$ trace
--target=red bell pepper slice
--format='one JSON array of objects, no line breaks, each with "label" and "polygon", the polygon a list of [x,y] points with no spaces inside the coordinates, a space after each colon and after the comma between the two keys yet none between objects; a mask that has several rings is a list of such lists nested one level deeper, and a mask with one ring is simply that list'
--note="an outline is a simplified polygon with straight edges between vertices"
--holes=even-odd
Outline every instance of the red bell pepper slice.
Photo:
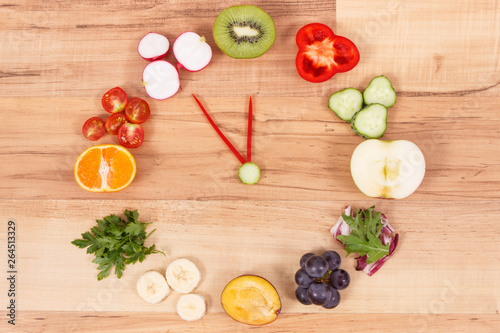
[{"label": "red bell pepper slice", "polygon": [[312,82],[323,82],[331,78],[337,73],[346,72],[354,68],[358,64],[360,57],[359,52],[355,44],[347,38],[341,36],[335,35],[331,28],[326,25],[319,23],[311,23],[301,28],[296,35],[296,43],[299,49],[296,59],[296,67],[300,76],[306,80]]}]

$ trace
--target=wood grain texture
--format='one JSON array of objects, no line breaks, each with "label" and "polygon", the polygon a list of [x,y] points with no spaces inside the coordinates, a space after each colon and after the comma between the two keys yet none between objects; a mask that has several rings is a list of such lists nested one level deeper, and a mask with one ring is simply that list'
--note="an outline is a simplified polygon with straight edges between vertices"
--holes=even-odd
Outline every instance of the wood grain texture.
[{"label": "wood grain texture", "polygon": [[[100,98],[90,99],[64,98],[2,99],[6,111],[17,115],[4,120],[4,134],[12,144],[0,146],[0,156],[9,161],[0,175],[0,197],[54,199],[74,198],[123,199],[224,199],[337,200],[347,196],[351,200],[361,200],[365,196],[357,189],[350,175],[350,157],[356,145],[364,141],[361,137],[353,135],[349,125],[337,118],[327,107],[328,98],[254,97],[254,136],[253,159],[262,168],[263,176],[257,187],[242,186],[236,176],[240,164],[212,129],[192,98],[174,98],[163,102],[151,101],[152,119],[144,124],[145,142],[141,148],[133,151],[137,163],[138,173],[133,185],[121,192],[109,194],[88,193],[77,186],[73,176],[73,165],[80,153],[94,144],[81,136],[81,125],[92,116],[106,117],[106,113],[99,110]],[[491,200],[500,198],[500,163],[498,125],[500,117],[496,109],[500,98],[457,97],[452,100],[445,97],[401,97],[389,113],[388,129],[383,139],[405,139],[415,142],[422,150],[426,159],[427,174],[419,190],[406,200],[439,200],[450,198],[461,200]],[[216,99],[199,96],[215,120],[241,153],[245,156],[248,97]],[[98,143],[117,143],[116,137],[107,135]],[[35,111],[28,111],[23,107],[27,103],[37,106]],[[71,104],[81,106],[81,110],[70,109]]]},{"label": "wood grain texture", "polygon": [[47,331],[68,333],[81,332],[105,333],[118,329],[122,332],[166,332],[173,333],[177,332],[190,333],[250,332],[281,333],[306,332],[331,332],[333,325],[336,331],[361,332],[369,331],[374,333],[397,332],[425,332],[430,330],[443,333],[480,331],[485,333],[496,332],[500,321],[497,315],[469,315],[403,314],[367,314],[362,316],[350,314],[337,314],[324,321],[324,316],[317,314],[284,314],[280,316],[279,320],[267,326],[259,327],[252,327],[244,326],[232,320],[224,314],[209,314],[201,321],[187,325],[175,315],[162,313],[104,312],[52,312],[42,311],[38,312],[28,311],[19,313],[22,319],[18,328],[18,332],[43,332]]},{"label": "wood grain texture", "polygon": [[[203,277],[197,291],[207,297],[209,313],[222,312],[219,300],[221,289],[235,276],[252,273],[266,277],[278,290],[286,313],[314,312],[331,313],[319,307],[306,307],[295,301],[295,275],[301,255],[309,251],[321,253],[329,248],[342,252],[341,244],[334,241],[329,231],[343,211],[345,201],[283,201],[221,200],[204,202],[189,200],[161,201],[31,200],[0,201],[0,220],[15,219],[17,226],[18,238],[19,302],[24,310],[174,312],[178,294],[174,293],[160,304],[152,305],[144,303],[136,293],[135,284],[140,275],[150,269],[164,271],[170,261],[180,257],[187,257],[198,265]],[[500,213],[500,204],[487,202],[464,202],[450,206],[447,201],[437,201],[422,210],[422,203],[384,201],[377,204],[397,229],[401,240],[395,256],[386,263],[380,272],[371,277],[354,270],[355,264],[353,256],[344,259],[343,267],[351,274],[351,287],[341,292],[343,301],[334,313],[465,313],[496,314],[498,310],[500,262],[498,256],[490,255],[500,251],[496,237],[500,232],[500,225],[494,221]],[[112,213],[121,214],[124,208],[139,209],[141,222],[153,222],[151,228],[157,229],[149,241],[165,252],[167,257],[158,254],[147,258],[143,263],[128,267],[120,281],[113,277],[97,282],[95,264],[91,263],[92,257],[69,243],[95,224],[95,220]],[[370,200],[351,202],[356,207],[367,207],[374,203]],[[6,240],[6,228],[1,228],[0,235]]]},{"label": "wood grain texture", "polygon": [[[293,96],[299,91],[298,86],[308,87],[306,91],[301,91],[300,96],[323,92],[329,86],[308,84],[299,77],[295,69],[295,34],[301,26],[316,20],[335,27],[335,1],[326,0],[286,1],[252,1],[253,5],[260,6],[273,17],[279,34],[274,45],[264,57],[244,60],[233,59],[223,54],[214,43],[212,31],[216,16],[228,6],[239,4],[231,1],[217,1],[209,2],[201,0],[167,1],[124,0],[111,2],[93,1],[80,2],[75,5],[70,1],[51,1],[42,2],[28,1],[23,5],[0,8],[5,19],[0,39],[4,43],[0,49],[2,68],[0,75],[0,96],[90,96],[118,85],[128,91],[133,91],[141,87],[142,70],[147,63],[137,54],[137,45],[141,37],[151,30],[165,35],[172,42],[181,32],[194,31],[206,37],[214,52],[213,62],[202,72],[192,73],[181,70],[181,84],[183,89],[177,96],[189,96],[193,91],[214,97],[229,96],[241,96],[251,93],[272,96],[282,95]],[[177,62],[170,51],[166,60]]]},{"label": "wood grain texture", "polygon": [[474,94],[485,96],[496,96],[500,91],[500,60],[498,56],[500,44],[500,5],[499,1],[479,0],[457,0],[437,1],[427,0],[416,2],[400,0],[378,0],[369,2],[355,1],[337,1],[337,32],[349,36],[358,43],[362,55],[367,55],[359,62],[362,69],[347,76],[351,85],[364,78],[367,72],[378,74],[384,74],[401,79],[397,89],[404,96],[460,96]]},{"label": "wood grain texture", "polygon": [[[334,324],[336,330],[386,332],[462,332],[467,331],[496,332],[499,326],[500,290],[499,277],[500,157],[499,151],[500,59],[500,1],[481,0],[406,1],[398,0],[346,1],[308,0],[252,1],[272,15],[278,32],[275,44],[262,58],[238,60],[224,55],[213,42],[212,28],[216,15],[235,1],[165,0],[71,1],[67,0],[17,1],[0,0],[0,108],[2,115],[0,155],[0,248],[5,249],[8,219],[17,221],[18,290],[18,332],[242,332],[256,329],[236,323],[224,315],[218,300],[223,286],[233,277],[246,273],[262,274],[276,286],[283,302],[283,312],[274,324],[257,329],[263,332],[328,332]],[[405,139],[415,142],[426,156],[427,172],[421,187],[409,198],[398,201],[366,198],[355,186],[348,171],[351,152],[363,139],[357,136],[326,107],[331,93],[350,86],[363,90],[374,75],[388,75],[399,95],[396,105],[389,110],[388,129],[383,139]],[[333,311],[303,306],[294,299],[294,276],[301,254],[332,249],[344,252],[328,232],[347,203],[359,208],[374,205],[385,213],[401,235],[401,242],[394,257],[372,278],[355,271],[352,255],[342,263],[352,276],[352,286],[342,292],[342,303]],[[99,102],[104,92],[117,85],[133,96],[145,98],[151,104],[152,119],[143,125],[146,133],[145,144],[134,152],[139,173],[130,188],[109,195],[86,193],[73,180],[73,165],[79,153],[94,144],[81,136],[81,124],[91,116],[107,117]],[[155,232],[150,241],[166,251],[167,258],[157,254],[126,270],[122,279],[109,278],[98,283],[92,257],[69,243],[105,215],[122,213],[124,209],[138,209],[143,220],[152,221]],[[140,81],[145,62],[135,51],[139,39],[150,30],[165,34],[171,41],[187,29],[205,35],[215,54],[210,65],[198,74],[180,70],[182,90],[166,102],[148,99]],[[295,68],[295,35],[299,28],[310,22],[323,22],[358,45],[362,59],[355,69],[318,85],[300,79]],[[186,256],[200,266],[203,278],[198,291],[208,299],[208,314],[201,322],[185,323],[175,315],[176,292],[157,306],[146,304],[135,293],[136,278],[149,269],[164,270],[170,260]],[[245,155],[248,96],[254,101],[254,134],[253,159],[263,169],[262,178],[257,186],[242,186],[236,177],[239,164],[213,131],[191,97],[194,92],[233,143]],[[7,279],[0,278],[0,306],[7,306]],[[0,331],[13,331],[1,310]],[[116,137],[107,136],[97,143],[116,143]],[[166,59],[176,62],[170,52]]]},{"label": "wood grain texture", "polygon": [[[500,40],[499,2],[486,0],[470,0],[422,1],[415,3],[400,0],[354,1],[299,1],[252,1],[263,8],[274,18],[278,33],[276,43],[264,57],[240,61],[226,56],[216,47],[211,31],[217,14],[233,2],[227,1],[208,2],[199,0],[167,1],[124,0],[111,2],[93,1],[72,2],[51,0],[42,2],[26,1],[22,4],[0,7],[3,19],[0,34],[0,57],[1,61],[0,86],[1,96],[92,96],[119,84],[127,91],[139,88],[142,70],[146,63],[136,52],[137,43],[144,34],[152,30],[165,34],[172,41],[179,34],[187,30],[193,30],[206,36],[214,51],[214,57],[210,66],[200,73],[181,72],[182,97],[196,91],[210,97],[240,96],[250,93],[268,96],[329,96],[330,90],[358,84],[378,74],[385,74],[400,81],[397,87],[400,92],[411,95],[443,94],[452,96],[473,93],[494,97],[500,90],[500,62],[498,56]],[[359,46],[362,57],[356,70],[347,75],[337,75],[333,80],[320,84],[307,83],[297,75],[294,64],[296,52],[295,33],[302,26],[311,22],[321,22],[337,28],[337,33],[347,36]],[[175,60],[170,53],[167,60]]]}]

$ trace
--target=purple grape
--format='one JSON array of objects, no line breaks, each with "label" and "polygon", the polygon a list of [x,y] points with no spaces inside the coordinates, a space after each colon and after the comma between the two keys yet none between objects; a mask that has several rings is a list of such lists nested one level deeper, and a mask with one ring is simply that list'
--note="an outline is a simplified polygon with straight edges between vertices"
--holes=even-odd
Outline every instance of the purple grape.
[{"label": "purple grape", "polygon": [[327,285],[321,282],[313,282],[315,283],[311,284],[307,290],[307,295],[311,303],[318,305],[323,305],[328,302],[331,298],[331,294],[330,287]]},{"label": "purple grape", "polygon": [[321,257],[322,256],[312,255],[305,263],[305,270],[309,276],[316,278],[318,278],[322,277],[327,273],[328,269],[328,264],[325,258]]},{"label": "purple grape", "polygon": [[331,286],[329,286],[329,288],[331,292],[331,297],[329,301],[325,304],[321,306],[325,308],[328,309],[330,309],[336,307],[340,302],[340,295],[339,291]]},{"label": "purple grape", "polygon": [[350,276],[345,270],[341,269],[340,269],[333,271],[330,277],[330,285],[336,289],[341,290],[346,289],[350,282]]},{"label": "purple grape", "polygon": [[339,254],[337,252],[333,251],[326,251],[326,252],[322,254],[322,257],[326,259],[328,263],[329,269],[329,270],[333,271],[339,268],[341,264],[341,258]]},{"label": "purple grape", "polygon": [[306,288],[308,288],[315,280],[316,279],[310,276],[309,276],[305,270],[301,268],[301,269],[298,270],[295,275],[295,280],[299,287]]},{"label": "purple grape", "polygon": [[299,302],[305,305],[310,305],[312,304],[307,295],[307,289],[305,288],[297,287],[296,291],[295,292],[296,297]]},{"label": "purple grape", "polygon": [[305,263],[310,257],[316,255],[313,253],[308,253],[306,254],[305,254],[301,257],[300,262],[300,266],[301,268],[305,268]]}]

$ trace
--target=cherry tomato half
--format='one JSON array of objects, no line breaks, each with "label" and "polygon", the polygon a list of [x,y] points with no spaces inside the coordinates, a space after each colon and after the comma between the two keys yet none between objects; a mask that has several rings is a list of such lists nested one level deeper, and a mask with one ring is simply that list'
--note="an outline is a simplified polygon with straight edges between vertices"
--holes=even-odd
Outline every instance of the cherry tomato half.
[{"label": "cherry tomato half", "polygon": [[300,76],[306,80],[312,82],[323,82],[329,79],[337,73],[346,72],[354,68],[359,61],[360,57],[358,49],[353,42],[344,37],[335,35],[331,28],[321,23],[311,23],[301,28],[296,35],[296,43],[299,49],[296,59],[296,67]]},{"label": "cherry tomato half", "polygon": [[122,113],[115,113],[117,114],[113,114],[108,117],[105,123],[105,127],[107,132],[112,135],[117,135],[119,129],[123,124],[127,122],[127,120],[124,114]]},{"label": "cherry tomato half", "polygon": [[124,123],[119,129],[118,133],[118,137],[119,143],[123,146],[127,148],[137,148],[141,146],[143,142],[144,138],[144,133],[143,129],[141,125],[137,124]]},{"label": "cherry tomato half", "polygon": [[129,101],[127,108],[125,110],[125,115],[128,121],[136,124],[140,124],[145,122],[149,118],[150,114],[150,109],[148,103],[141,98],[133,97]]},{"label": "cherry tomato half", "polygon": [[90,140],[93,141],[99,140],[105,133],[106,131],[104,121],[98,117],[92,117],[87,120],[84,124],[82,128],[82,132],[85,137]]},{"label": "cherry tomato half", "polygon": [[102,105],[105,110],[110,113],[115,113],[122,112],[126,108],[128,103],[128,99],[127,95],[124,90],[118,87],[115,87],[104,94],[102,98]]}]

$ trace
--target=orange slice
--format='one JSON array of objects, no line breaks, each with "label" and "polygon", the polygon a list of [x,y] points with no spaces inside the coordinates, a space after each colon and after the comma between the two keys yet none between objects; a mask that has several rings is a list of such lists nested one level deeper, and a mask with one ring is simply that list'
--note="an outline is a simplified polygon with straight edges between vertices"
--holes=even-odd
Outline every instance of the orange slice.
[{"label": "orange slice", "polygon": [[80,187],[91,192],[114,192],[122,190],[132,182],[136,173],[136,166],[134,158],[126,148],[118,145],[98,145],[86,149],[78,158],[75,164],[74,171],[75,178]]}]

